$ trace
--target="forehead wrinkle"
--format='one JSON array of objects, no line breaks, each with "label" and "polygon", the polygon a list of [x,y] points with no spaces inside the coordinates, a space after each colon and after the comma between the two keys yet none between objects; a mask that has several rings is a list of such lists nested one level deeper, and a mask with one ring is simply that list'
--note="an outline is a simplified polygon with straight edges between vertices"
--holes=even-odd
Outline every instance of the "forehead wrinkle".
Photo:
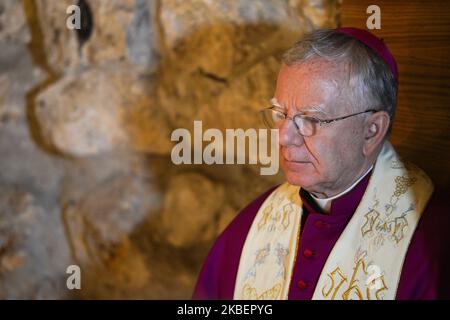
[{"label": "forehead wrinkle", "polygon": [[308,106],[310,107],[303,108],[300,110],[299,111],[303,112],[318,113],[326,115],[327,113],[319,106]]},{"label": "forehead wrinkle", "polygon": [[[294,106],[294,109],[300,113],[318,113],[326,115],[327,113],[319,106],[306,106],[302,108],[297,108],[299,107]],[[286,109],[288,108],[284,107],[275,97],[270,100],[272,105],[278,107]]]}]

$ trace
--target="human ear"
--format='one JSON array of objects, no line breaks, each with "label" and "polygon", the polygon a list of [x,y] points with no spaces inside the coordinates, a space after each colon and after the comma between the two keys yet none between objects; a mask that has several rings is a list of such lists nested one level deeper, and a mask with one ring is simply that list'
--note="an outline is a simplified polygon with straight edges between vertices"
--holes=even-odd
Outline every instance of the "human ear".
[{"label": "human ear", "polygon": [[364,141],[363,152],[366,157],[372,154],[384,140],[388,130],[390,122],[390,118],[387,112],[383,111],[379,111],[372,114],[366,120],[364,131]]}]

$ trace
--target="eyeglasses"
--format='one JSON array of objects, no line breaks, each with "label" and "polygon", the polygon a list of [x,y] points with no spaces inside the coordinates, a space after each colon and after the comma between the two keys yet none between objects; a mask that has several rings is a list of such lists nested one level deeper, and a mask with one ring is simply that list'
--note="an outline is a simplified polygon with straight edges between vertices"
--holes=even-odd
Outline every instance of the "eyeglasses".
[{"label": "eyeglasses", "polygon": [[264,122],[269,128],[274,129],[278,129],[283,121],[287,119],[292,120],[299,134],[306,137],[313,136],[317,131],[319,127],[352,117],[361,114],[371,112],[376,112],[379,110],[371,109],[356,113],[333,119],[323,120],[313,117],[302,114],[297,114],[292,117],[290,117],[285,113],[273,106],[274,107],[267,108],[260,111]]}]

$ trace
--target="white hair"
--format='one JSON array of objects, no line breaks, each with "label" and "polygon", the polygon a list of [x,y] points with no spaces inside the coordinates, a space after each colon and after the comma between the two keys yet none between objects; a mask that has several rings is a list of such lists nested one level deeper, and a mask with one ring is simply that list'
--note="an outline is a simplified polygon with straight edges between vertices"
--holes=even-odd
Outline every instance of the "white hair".
[{"label": "white hair", "polygon": [[289,65],[301,64],[315,58],[322,58],[328,61],[346,63],[349,68],[349,80],[347,84],[347,88],[350,92],[349,103],[358,110],[373,109],[385,111],[389,114],[390,120],[390,125],[387,137],[390,134],[395,114],[397,99],[397,82],[387,63],[381,58],[370,48],[358,40],[348,35],[332,29],[323,29],[313,31],[307,34],[300,40],[295,43],[283,56],[282,60],[284,64]]}]

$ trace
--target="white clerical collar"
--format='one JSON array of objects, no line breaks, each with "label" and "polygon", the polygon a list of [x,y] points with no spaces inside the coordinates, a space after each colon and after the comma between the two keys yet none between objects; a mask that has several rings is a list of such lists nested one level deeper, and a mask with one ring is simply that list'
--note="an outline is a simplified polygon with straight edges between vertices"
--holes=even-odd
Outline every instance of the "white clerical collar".
[{"label": "white clerical collar", "polygon": [[350,186],[345,190],[342,192],[332,197],[328,198],[318,198],[311,193],[310,194],[317,204],[325,213],[329,213],[330,212],[332,200],[333,200],[342,196],[352,190],[373,168],[373,164],[367,171]]}]

